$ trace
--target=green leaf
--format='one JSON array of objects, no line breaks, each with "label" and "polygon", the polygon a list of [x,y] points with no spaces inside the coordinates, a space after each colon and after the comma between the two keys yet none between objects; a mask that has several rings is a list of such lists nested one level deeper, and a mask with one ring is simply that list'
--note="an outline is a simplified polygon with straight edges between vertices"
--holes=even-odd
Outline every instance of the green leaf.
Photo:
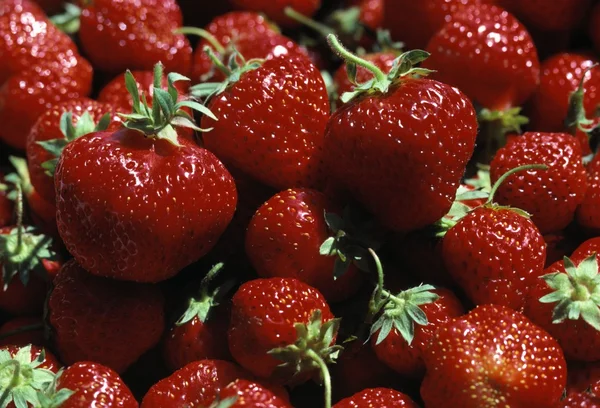
[{"label": "green leaf", "polygon": [[592,302],[589,302],[581,306],[581,316],[585,322],[586,322],[596,329],[598,331],[600,331],[600,310],[598,306]]},{"label": "green leaf", "polygon": [[94,129],[94,131],[103,131],[107,130],[109,125],[110,125],[111,119],[111,114],[109,113],[105,113],[100,119]]},{"label": "green leaf", "polygon": [[346,224],[342,217],[335,213],[329,212],[325,212],[324,217],[326,223],[328,227],[332,232],[336,233],[339,231],[344,229]]},{"label": "green leaf", "polygon": [[329,237],[322,243],[319,249],[319,254],[325,256],[329,256],[336,255],[335,250],[335,243],[336,241],[334,237]]},{"label": "green leaf", "polygon": [[125,86],[132,98],[133,106],[134,113],[142,113],[140,107],[140,97],[137,83],[130,70],[127,70],[124,75]]},{"label": "green leaf", "polygon": [[[158,105],[164,116],[166,122],[171,120],[175,114],[175,106],[168,92],[162,89],[158,88],[154,88],[153,92],[153,96],[155,103],[153,107],[153,115],[154,113],[154,106]],[[159,124],[163,122],[159,117],[157,120],[155,116],[155,124]]]},{"label": "green leaf", "polygon": [[53,139],[51,140],[37,141],[36,143],[46,150],[49,153],[53,156],[57,158],[62,154],[62,152],[69,142],[67,139]]},{"label": "green leaf", "polygon": [[218,119],[214,114],[212,111],[202,104],[199,103],[191,100],[183,100],[185,101],[178,102],[176,106],[178,107],[176,108],[186,107],[190,108],[195,111],[199,112],[207,116],[216,121],[218,121]]}]

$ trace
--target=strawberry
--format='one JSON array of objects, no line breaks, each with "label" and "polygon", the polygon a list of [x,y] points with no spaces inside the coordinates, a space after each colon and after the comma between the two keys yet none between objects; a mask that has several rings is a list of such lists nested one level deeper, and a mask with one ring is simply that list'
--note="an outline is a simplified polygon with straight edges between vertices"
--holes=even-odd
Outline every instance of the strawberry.
[{"label": "strawberry", "polygon": [[[166,378],[153,385],[143,398],[140,408],[153,408],[195,406],[209,406],[226,386],[239,379],[253,380],[251,375],[233,363],[219,360],[203,360],[190,363]],[[285,400],[285,390],[275,387],[269,387],[273,392]]]},{"label": "strawberry", "polygon": [[237,379],[219,392],[219,397],[213,401],[213,404],[220,403],[229,408],[239,408],[243,407],[254,408],[292,408],[288,402],[275,394],[267,388],[257,383],[242,379]]},{"label": "strawberry", "polygon": [[594,64],[595,59],[583,54],[569,53],[562,53],[551,56],[541,64],[540,82],[539,86],[532,96],[527,110],[530,121],[530,129],[541,132],[561,132],[567,130],[565,123],[569,108],[569,97],[577,88],[581,79],[584,78],[584,88],[585,92],[584,101],[585,111],[589,116],[593,115],[600,100],[600,68],[594,68],[584,76],[584,71]]},{"label": "strawberry", "polygon": [[576,393],[568,395],[558,406],[558,408],[600,408],[600,398],[590,394],[581,392],[583,393]]},{"label": "strawberry", "polygon": [[535,90],[539,82],[539,64],[538,55],[532,39],[524,26],[510,13],[494,5],[482,4],[464,8],[454,14],[430,40],[426,49],[433,55],[423,64],[428,68],[439,70],[432,76],[436,79],[459,88],[473,101],[492,111],[504,111],[520,105],[526,101]]},{"label": "strawberry", "polygon": [[[405,304],[392,304],[384,310],[382,319],[374,324],[372,328],[371,344],[379,360],[383,362],[397,372],[406,377],[418,378],[424,376],[425,370],[422,355],[424,351],[428,346],[437,328],[464,314],[464,309],[458,299],[450,290],[439,288],[431,291],[438,299],[420,304],[419,298],[423,296],[423,292],[415,292],[408,290],[396,296],[405,300]],[[413,318],[411,312],[417,307],[425,317],[427,325],[419,325],[409,330],[403,322],[408,321],[412,325]],[[389,327],[385,325],[392,323]]]},{"label": "strawberry", "polygon": [[374,79],[357,87],[354,100],[349,93],[343,99],[347,104],[332,115],[328,123],[324,147],[324,159],[330,175],[334,181],[347,190],[368,210],[372,212],[381,224],[395,231],[407,232],[421,228],[440,219],[449,209],[468,160],[473,152],[477,126],[475,112],[470,102],[460,91],[445,84],[425,78],[415,77],[429,72],[412,66],[428,57],[426,52],[419,51],[406,53],[397,58],[392,69],[386,74],[374,65],[351,54],[331,35],[329,40],[336,52],[346,59],[351,67],[362,66],[373,73]]},{"label": "strawberry", "polygon": [[559,343],[563,349],[566,357],[573,360],[592,362],[600,359],[600,311],[596,293],[600,288],[597,283],[599,270],[598,253],[600,249],[600,239],[596,238],[585,242],[568,258],[558,262],[547,268],[546,273],[531,289],[527,298],[525,313],[532,321],[549,332]]},{"label": "strawberry", "polygon": [[22,347],[30,344],[41,347],[46,343],[44,338],[42,318],[37,317],[16,317],[4,323],[0,328],[0,346],[13,345],[20,346]]},{"label": "strawberry", "polygon": [[278,24],[288,27],[292,27],[297,25],[297,22],[287,17],[284,12],[286,7],[290,7],[302,14],[309,17],[315,14],[321,5],[321,0],[278,0],[274,1],[270,0],[230,0],[233,5],[246,10],[261,12],[267,15],[272,20]]},{"label": "strawberry", "polygon": [[532,220],[543,234],[562,230],[573,220],[577,206],[583,201],[587,185],[586,175],[580,143],[572,136],[561,133],[545,133],[529,132],[518,138],[513,139],[497,152],[490,166],[491,179],[493,183],[509,170],[518,166],[538,163],[548,166],[547,171],[523,172],[510,176],[497,190],[496,199],[499,204],[515,206],[531,214]]},{"label": "strawberry", "polygon": [[546,245],[540,232],[526,213],[516,208],[504,207],[494,203],[495,193],[505,180],[518,171],[536,172],[545,167],[532,165],[514,169],[506,173],[496,182],[485,204],[469,212],[445,233],[442,244],[442,256],[447,270],[473,303],[480,305],[490,303],[508,306],[518,311],[525,303],[524,297],[530,287],[543,272],[546,253]]},{"label": "strawberry", "polygon": [[204,107],[195,102],[187,100],[177,102],[177,92],[172,83],[182,78],[174,74],[169,74],[169,92],[158,88],[162,76],[159,64],[156,71],[154,95],[161,94],[160,102],[151,109],[141,102],[133,77],[128,73],[127,86],[134,95],[134,114],[127,116],[126,127],[114,132],[99,132],[86,135],[68,144],[61,155],[55,174],[58,228],[68,250],[86,270],[97,275],[142,282],[157,282],[173,276],[183,268],[206,254],[214,245],[232,218],[237,198],[234,182],[230,174],[214,155],[182,137],[174,127],[180,125],[198,129],[182,109],[187,106],[206,111]]},{"label": "strawberry", "polygon": [[[329,112],[328,94],[320,73],[307,57],[296,55],[282,55],[266,61],[257,67],[258,63],[232,69],[223,67],[233,76],[216,90],[223,92],[212,95],[207,105],[219,120],[215,120],[206,115],[202,119],[202,127],[213,128],[202,136],[206,147],[213,152],[226,164],[234,167],[267,185],[281,190],[292,187],[318,187],[324,183],[321,165],[323,139]],[[272,86],[273,82],[281,85]]]},{"label": "strawberry", "polygon": [[110,368],[94,362],[84,361],[75,363],[57,375],[54,387],[44,392],[40,398],[43,407],[50,408],[77,408],[98,407],[139,408],[138,404],[130,390],[117,373]]},{"label": "strawberry", "polygon": [[144,353],[158,343],[164,331],[164,299],[158,287],[152,285],[118,281],[92,275],[83,269],[74,259],[64,265],[54,280],[54,286],[48,300],[48,322],[52,327],[53,341],[62,361],[68,364],[73,364],[79,361],[95,361],[121,373]]},{"label": "strawberry", "polygon": [[0,131],[0,139],[11,146],[21,150],[25,148],[26,137],[37,118],[53,104],[88,95],[91,89],[92,69],[88,62],[79,55],[76,47],[72,40],[53,25],[38,6],[28,0],[3,0],[0,7],[0,121],[3,125]]},{"label": "strawberry", "polygon": [[449,407],[473,408],[485,406],[494,407],[504,406],[509,407],[553,407],[558,403],[566,383],[566,364],[561,348],[552,337],[521,314],[504,306],[490,304],[477,307],[466,315],[440,327],[433,337],[431,345],[423,355],[427,371],[421,387],[421,397],[428,408]]},{"label": "strawberry", "polygon": [[250,222],[246,235],[246,252],[256,272],[262,277],[288,277],[298,279],[317,289],[331,302],[347,299],[357,292],[362,282],[360,273],[356,267],[352,265],[345,270],[342,276],[334,277],[334,265],[337,258],[320,255],[320,248],[324,241],[331,236],[325,214],[337,210],[324,194],[312,189],[289,189],[273,196],[260,207]]},{"label": "strawberry", "polygon": [[26,147],[29,173],[32,185],[42,198],[51,203],[55,203],[54,168],[62,151],[67,144],[77,138],[94,131],[105,130],[111,121],[114,130],[120,125],[121,121],[111,113],[115,112],[111,106],[86,98],[79,98],[57,104],[41,115],[32,128],[29,134]]},{"label": "strawberry", "polygon": [[385,0],[346,0],[346,3],[351,6],[357,7],[360,13],[359,18],[360,23],[374,31],[380,28],[383,23],[385,12]]},{"label": "strawberry", "polygon": [[576,215],[577,222],[586,230],[597,235],[600,231],[600,155],[597,154],[592,161],[587,167],[587,179],[588,187],[586,191],[585,196],[579,207],[577,208]]},{"label": "strawberry", "polygon": [[512,13],[528,27],[531,27],[541,31],[570,31],[576,28],[583,21],[587,11],[589,10],[592,2],[591,0],[554,0],[549,2],[544,0],[496,0],[496,4],[503,7]]},{"label": "strawberry", "polygon": [[417,404],[407,395],[395,390],[387,388],[372,388],[370,389],[366,389],[338,402],[332,407],[337,408],[366,408],[375,407],[398,408],[418,408]]}]

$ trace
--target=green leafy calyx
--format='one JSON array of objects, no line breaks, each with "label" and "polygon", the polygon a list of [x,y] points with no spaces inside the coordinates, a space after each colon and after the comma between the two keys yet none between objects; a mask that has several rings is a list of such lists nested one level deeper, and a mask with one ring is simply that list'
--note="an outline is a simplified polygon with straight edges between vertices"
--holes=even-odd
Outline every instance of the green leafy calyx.
[{"label": "green leafy calyx", "polygon": [[484,121],[491,122],[498,122],[500,126],[499,127],[504,136],[508,133],[522,133],[521,127],[529,123],[529,119],[521,114],[522,107],[515,107],[504,110],[490,110],[485,108],[480,111],[478,118],[480,122]]},{"label": "green leafy calyx", "polygon": [[567,116],[565,120],[565,125],[572,135],[575,135],[578,129],[589,134],[598,126],[595,121],[586,117],[586,112],[584,104],[584,99],[585,93],[584,84],[587,77],[591,76],[591,71],[599,65],[594,63],[585,70],[581,78],[577,89],[570,94],[569,101],[569,106]]},{"label": "green leafy calyx", "polygon": [[215,306],[219,305],[218,301],[224,290],[226,285],[219,287],[212,291],[209,291],[209,284],[212,280],[222,269],[224,265],[223,263],[218,263],[210,270],[203,280],[199,297],[189,299],[188,307],[182,316],[177,320],[176,325],[180,326],[191,321],[195,318],[197,318],[204,323],[208,318],[210,312]]},{"label": "green leafy calyx", "polygon": [[65,12],[61,14],[53,15],[55,16],[50,17],[50,21],[58,28],[62,31],[68,34],[74,34],[78,32],[80,28],[80,24],[81,8],[74,4],[65,2],[64,4]]}]

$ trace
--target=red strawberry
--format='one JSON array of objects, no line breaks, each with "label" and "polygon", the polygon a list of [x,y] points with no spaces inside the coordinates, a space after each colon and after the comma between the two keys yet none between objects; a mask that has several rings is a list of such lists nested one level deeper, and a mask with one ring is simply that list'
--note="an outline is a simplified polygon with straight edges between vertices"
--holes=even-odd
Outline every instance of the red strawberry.
[{"label": "red strawberry", "polygon": [[105,72],[116,74],[127,70],[150,70],[159,61],[163,63],[168,72],[177,72],[187,75],[191,69],[191,47],[185,36],[174,32],[182,23],[181,11],[175,0],[128,0],[115,2],[111,0],[95,0],[91,2],[86,2],[81,11],[81,19],[79,35],[83,48],[95,67]]},{"label": "red strawberry", "polygon": [[325,139],[324,158],[332,179],[346,189],[377,218],[380,223],[393,230],[404,232],[418,229],[437,221],[447,212],[451,205],[468,160],[473,152],[477,126],[474,109],[466,97],[457,89],[436,81],[415,76],[428,72],[411,66],[427,58],[427,53],[420,51],[405,53],[399,57],[389,74],[385,74],[375,66],[342,50],[334,36],[329,36],[334,48],[350,63],[368,68],[374,75],[373,81],[359,86],[356,91],[358,96],[332,115],[328,123]]},{"label": "red strawberry", "polygon": [[567,396],[558,406],[558,408],[600,408],[600,398],[590,394],[582,392],[583,393],[574,393]]},{"label": "red strawberry", "polygon": [[395,390],[387,388],[373,388],[369,389],[366,389],[352,396],[340,401],[334,405],[334,408],[368,408],[375,407],[398,408],[418,408],[417,404],[407,395]]},{"label": "red strawberry", "polygon": [[209,108],[219,120],[215,121],[208,116],[202,117],[202,127],[214,129],[203,135],[205,146],[219,157],[225,164],[233,166],[265,184],[281,190],[292,187],[318,187],[324,183],[321,165],[322,144],[329,111],[328,95],[320,73],[307,57],[283,55],[266,61],[257,68],[252,65],[243,67],[238,80],[230,79],[231,83],[220,93],[213,96],[208,103]]},{"label": "red strawberry", "polygon": [[[235,294],[232,300],[232,312],[228,335],[230,351],[235,360],[243,367],[255,375],[281,383],[290,382],[294,373],[294,382],[304,382],[320,368],[319,363],[326,362],[334,357],[337,349],[334,345],[339,322],[332,314],[322,294],[310,286],[294,278],[253,279],[243,284]],[[282,363],[278,359],[283,359],[285,366],[279,367]],[[277,303],[272,300],[281,299]]]},{"label": "red strawberry", "polygon": [[[154,94],[161,93],[161,105],[155,105],[154,110],[142,108],[134,85],[134,79],[128,75],[128,86],[134,93],[134,114],[128,117],[125,128],[115,132],[99,132],[84,136],[67,145],[60,158],[55,176],[58,228],[67,248],[84,268],[96,275],[143,282],[157,282],[173,276],[183,268],[206,254],[214,245],[232,218],[237,197],[233,179],[222,164],[208,151],[181,137],[173,126],[181,125],[196,128],[181,107],[205,108],[189,100],[177,102],[177,90],[170,84],[168,92],[155,87]],[[169,83],[179,79],[176,75],[169,74]],[[157,72],[157,84],[162,76]]]},{"label": "red strawberry", "polygon": [[251,221],[246,234],[246,252],[254,268],[260,277],[289,277],[298,279],[317,289],[331,302],[347,299],[357,292],[362,282],[360,273],[354,265],[349,266],[342,276],[334,278],[334,265],[337,258],[320,255],[320,248],[324,241],[332,235],[327,224],[325,213],[335,212],[336,208],[324,194],[311,189],[290,189],[277,194],[265,202],[258,210]]},{"label": "red strawberry", "polygon": [[385,10],[385,5],[384,7],[385,0],[345,0],[349,5],[359,7],[360,15],[359,19],[361,23],[372,30],[378,30],[382,25],[384,20]]},{"label": "red strawberry", "polygon": [[275,394],[267,388],[257,383],[242,379],[237,379],[219,392],[219,397],[213,401],[213,404],[220,402],[230,408],[239,408],[243,407],[254,408],[292,408],[288,402]]},{"label": "red strawberry", "polygon": [[263,13],[278,24],[288,27],[297,25],[296,21],[292,20],[285,15],[284,11],[286,7],[290,7],[302,14],[309,17],[315,14],[321,5],[321,0],[278,0],[274,1],[270,0],[231,0],[231,3],[236,6],[245,10],[249,10]]},{"label": "red strawberry", "polygon": [[595,361],[600,359],[600,305],[596,294],[600,287],[597,283],[599,268],[598,254],[600,250],[600,238],[585,241],[570,257],[558,262],[548,268],[545,275],[531,289],[528,296],[525,310],[525,314],[535,323],[549,332],[561,345],[567,358],[580,361]]},{"label": "red strawberry", "polygon": [[[32,128],[27,140],[27,156],[29,173],[32,185],[42,198],[51,203],[55,203],[54,168],[60,154],[66,144],[88,133],[100,130],[106,130],[110,121],[114,130],[122,123],[119,118],[114,116],[114,107],[86,98],[79,98],[54,105],[39,118]],[[100,123],[101,119],[106,119]]]},{"label": "red strawberry", "polygon": [[9,320],[0,327],[0,345],[3,346],[9,345],[24,346],[30,344],[41,347],[46,343],[44,338],[42,318],[37,317],[17,317]]},{"label": "red strawberry", "polygon": [[577,222],[586,230],[592,233],[596,234],[600,233],[600,155],[596,154],[592,162],[587,165],[588,187],[583,200],[577,210],[576,215]]},{"label": "red strawberry", "polygon": [[427,372],[421,387],[421,396],[428,408],[448,407],[479,408],[483,404],[489,406],[524,407],[528,406],[543,407],[554,407],[561,397],[566,381],[566,364],[561,348],[553,338],[519,313],[504,306],[485,305],[477,307],[465,316],[439,328],[424,356]]},{"label": "red strawberry", "polygon": [[542,0],[496,0],[497,4],[505,8],[512,13],[527,26],[543,31],[569,31],[575,29],[583,20],[592,3],[592,0],[554,0],[550,1]]},{"label": "red strawberry", "polygon": [[[530,129],[537,131],[550,132],[561,132],[567,130],[565,123],[569,108],[569,97],[578,87],[580,80],[584,77],[584,73],[596,60],[583,54],[567,53],[561,53],[553,56],[544,61],[541,66],[540,83],[532,97],[527,111],[530,119]],[[584,80],[584,88],[585,92],[584,101],[585,110],[588,116],[592,116],[600,102],[600,68],[593,68],[590,73],[586,74]]]},{"label": "red strawberry", "polygon": [[55,389],[47,390],[40,399],[44,407],[55,408],[86,408],[90,407],[105,408],[139,408],[138,404],[130,390],[117,373],[110,368],[94,362],[83,361],[75,363],[64,370],[58,377]]},{"label": "red strawberry", "polygon": [[467,7],[454,14],[429,42],[426,49],[433,55],[423,64],[428,68],[439,70],[432,75],[436,79],[459,88],[473,101],[490,110],[504,111],[523,104],[535,90],[539,82],[539,64],[537,51],[531,37],[523,25],[518,22],[509,12],[492,5],[483,4]]},{"label": "red strawberry", "polygon": [[[398,373],[406,377],[413,377],[418,378],[424,376],[425,370],[422,356],[425,350],[429,345],[437,328],[464,314],[464,310],[458,298],[450,290],[438,288],[429,292],[436,295],[437,299],[431,299],[421,300],[423,293],[409,289],[395,296],[406,303],[397,303],[391,302],[385,308],[381,319],[373,325],[372,330],[371,344],[379,359]],[[423,321],[416,321],[417,325],[413,324],[413,312],[416,306],[424,315],[426,324],[422,325]],[[387,326],[390,322],[394,325]],[[407,321],[409,326],[405,326]]]},{"label": "red strawberry", "polygon": [[490,172],[493,183],[510,169],[520,166],[539,163],[548,166],[548,170],[520,172],[509,177],[497,190],[496,199],[499,204],[517,207],[532,215],[532,220],[543,234],[562,230],[573,220],[577,206],[583,201],[587,185],[586,176],[580,144],[573,136],[560,133],[540,133],[528,132],[518,138],[513,139],[496,153],[490,167]]},{"label": "red strawberry", "polygon": [[4,0],[0,5],[0,121],[3,125],[0,130],[0,139],[10,145],[18,149],[24,149],[27,135],[38,117],[53,104],[87,95],[91,91],[92,69],[88,62],[79,55],[76,46],[68,36],[57,29],[48,19],[38,6],[27,0]]},{"label": "red strawberry", "polygon": [[74,259],[65,264],[54,280],[54,286],[48,301],[48,320],[52,328],[53,340],[61,359],[69,365],[79,361],[95,361],[121,373],[144,353],[158,343],[164,331],[164,299],[158,287],[152,285],[118,281],[92,275],[85,271]]}]

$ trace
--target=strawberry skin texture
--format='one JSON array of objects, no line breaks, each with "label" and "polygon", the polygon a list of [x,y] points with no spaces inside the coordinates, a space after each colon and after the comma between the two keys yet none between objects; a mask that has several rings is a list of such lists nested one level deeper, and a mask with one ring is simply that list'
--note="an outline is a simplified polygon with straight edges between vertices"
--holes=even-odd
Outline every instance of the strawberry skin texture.
[{"label": "strawberry skin texture", "polygon": [[219,120],[215,121],[207,116],[203,116],[201,128],[214,128],[203,135],[205,146],[214,153],[227,165],[231,165],[259,181],[279,190],[294,187],[316,188],[324,184],[321,162],[323,140],[330,108],[326,89],[320,73],[307,57],[283,55],[266,61],[260,68],[244,73],[241,78],[221,94],[211,99],[208,106]]},{"label": "strawberry skin texture", "polygon": [[62,360],[69,365],[81,361],[94,361],[107,366],[121,374],[143,354],[159,342],[164,330],[164,298],[158,287],[152,285],[118,281],[95,276],[84,270],[74,259],[64,265],[54,280],[54,286],[48,301],[49,323],[52,327],[55,347]]},{"label": "strawberry skin texture", "polygon": [[88,95],[91,90],[92,68],[88,62],[79,55],[76,47],[72,40],[53,25],[38,6],[26,0],[5,0],[0,5],[0,121],[3,125],[0,129],[0,139],[14,148],[24,150],[28,133],[38,117],[54,104],[64,101]]},{"label": "strawberry skin texture", "polygon": [[426,48],[432,56],[422,64],[427,68],[437,70],[431,77],[459,88],[472,100],[491,110],[503,110],[523,104],[535,90],[539,82],[539,63],[537,51],[530,35],[525,28],[513,15],[498,7],[486,4],[467,7],[454,14],[449,20],[430,40]]},{"label": "strawberry skin texture", "polygon": [[422,355],[424,351],[428,346],[438,327],[464,314],[464,309],[459,300],[450,290],[439,288],[433,291],[440,297],[435,301],[421,306],[420,307],[427,317],[428,324],[424,326],[415,325],[415,336],[410,346],[395,328],[390,333],[380,344],[376,344],[378,331],[371,338],[371,345],[379,360],[383,362],[398,373],[406,377],[420,378],[424,375],[425,371]]},{"label": "strawberry skin texture", "polygon": [[317,289],[331,302],[347,299],[357,292],[362,282],[362,276],[355,266],[351,266],[345,274],[338,279],[334,279],[334,267],[335,257],[322,256],[319,252],[320,245],[331,235],[324,217],[325,212],[334,212],[334,206],[323,193],[309,189],[288,189],[267,200],[257,211],[249,225],[246,234],[246,252],[258,275],[265,278],[274,277],[289,277],[298,279]]},{"label": "strawberry skin texture", "polygon": [[40,196],[45,200],[51,203],[55,203],[55,192],[54,179],[45,173],[46,171],[42,166],[43,163],[54,158],[50,153],[36,142],[57,139],[64,139],[65,137],[60,129],[60,120],[63,113],[68,112],[73,113],[73,120],[75,124],[85,111],[89,113],[94,123],[97,123],[104,114],[110,113],[112,117],[111,127],[116,130],[120,125],[121,121],[114,112],[114,108],[109,105],[92,100],[88,98],[79,98],[57,104],[40,116],[32,128],[28,136],[26,148],[28,167],[32,185]]},{"label": "strawberry skin texture", "polygon": [[546,254],[546,245],[541,234],[531,220],[509,209],[480,207],[468,214],[446,233],[442,242],[442,255],[446,269],[471,300],[477,305],[490,303],[507,306],[519,311],[524,304],[524,296],[538,276],[542,275]]},{"label": "strawberry skin texture", "polygon": [[507,307],[489,304],[477,307],[465,316],[439,328],[424,356],[427,372],[421,387],[421,396],[428,408],[455,407],[467,408],[498,407],[553,407],[557,405],[566,383],[566,364],[561,348],[552,337],[521,314]]},{"label": "strawberry skin texture", "polygon": [[241,9],[263,13],[276,23],[283,26],[289,27],[298,26],[299,23],[285,16],[284,11],[286,7],[290,7],[302,14],[309,17],[313,16],[321,5],[321,0],[231,0],[231,3],[235,6]]},{"label": "strawberry skin texture", "polygon": [[[235,360],[244,368],[259,377],[281,381],[290,380],[285,378],[274,378],[276,369],[281,361],[266,353],[275,348],[282,347],[295,343],[296,337],[295,323],[308,323],[315,310],[321,310],[323,323],[335,318],[322,294],[312,287],[294,278],[269,278],[252,280],[243,284],[234,295],[232,301],[232,312],[228,335],[228,339],[230,351]],[[279,299],[275,303],[272,299]]]},{"label": "strawberry skin texture", "polygon": [[569,31],[577,27],[582,21],[590,7],[592,2],[591,0],[554,0],[550,1],[542,0],[496,0],[496,4],[506,9],[512,13],[528,27],[531,27],[541,31]]},{"label": "strawberry skin texture", "polygon": [[[540,82],[539,86],[533,95],[528,107],[529,125],[530,129],[541,132],[558,132],[565,131],[565,120],[567,116],[570,94],[576,90],[585,70],[595,63],[596,59],[582,54],[570,53],[561,53],[553,56],[544,61],[541,66]],[[593,68],[584,81],[584,105],[587,116],[592,117],[600,100],[600,68]]]},{"label": "strawberry skin texture", "polygon": [[373,214],[384,225],[395,231],[406,232],[421,228],[439,220],[450,208],[467,162],[472,154],[477,130],[475,112],[469,100],[458,90],[440,82],[427,79],[407,79],[386,94],[360,98],[347,104],[333,114],[328,123],[325,139],[324,154],[327,169],[333,180],[348,191]]},{"label": "strawberry skin texture", "polygon": [[548,170],[527,171],[519,172],[509,177],[499,188],[495,196],[496,201],[500,204],[513,206],[521,209],[532,215],[532,220],[543,234],[563,230],[573,219],[578,205],[583,201],[587,187],[587,179],[583,161],[581,146],[578,140],[570,135],[562,133],[546,133],[528,132],[517,138],[513,139],[504,147],[499,150],[490,165],[490,175],[493,183],[504,173],[519,166],[531,164],[543,164],[548,166]]},{"label": "strawberry skin texture", "polygon": [[90,407],[101,408],[138,408],[139,405],[130,390],[116,372],[109,368],[94,362],[85,361],[75,363],[67,368],[58,379],[57,386],[58,390],[65,388],[75,392],[59,407],[64,408],[86,408]]},{"label": "strawberry skin texture", "polygon": [[392,389],[379,387],[381,388],[376,388],[366,389],[336,403],[332,408],[370,408],[375,407],[398,408],[418,408],[418,405],[407,395]]},{"label": "strawberry skin texture", "polygon": [[588,187],[586,191],[584,200],[578,208],[576,214],[576,218],[579,225],[589,232],[596,235],[600,232],[600,155],[596,155],[592,161],[587,167]]},{"label": "strawberry skin texture", "polygon": [[99,132],[86,135],[67,145],[60,158],[55,175],[58,228],[68,250],[85,269],[96,275],[142,282],[157,282],[173,276],[183,268],[206,254],[214,245],[232,218],[237,199],[234,181],[229,173],[213,154],[182,138],[178,148],[163,140],[154,140],[134,131],[123,129],[116,132]]},{"label": "strawberry skin texture", "polygon": [[79,35],[83,48],[95,67],[104,72],[116,74],[127,70],[151,70],[156,62],[160,61],[164,64],[166,72],[177,72],[183,75],[189,75],[191,69],[192,49],[185,35],[172,33],[181,25],[182,19],[181,12],[175,0],[127,0],[123,1],[95,0],[85,6],[82,10]]},{"label": "strawberry skin texture", "polygon": [[219,400],[222,401],[231,398],[237,397],[237,401],[230,408],[239,408],[243,407],[254,408],[292,408],[292,406],[285,400],[276,395],[268,389],[259,384],[243,379],[238,379],[231,383],[219,393]]},{"label": "strawberry skin texture", "polygon": [[[590,362],[600,360],[600,332],[582,319],[575,320],[567,319],[560,323],[553,323],[553,310],[556,304],[539,302],[540,298],[553,291],[541,278],[531,289],[528,296],[524,313],[535,323],[549,332],[560,344],[566,357],[571,360]],[[582,261],[595,253],[600,253],[600,238],[594,238],[585,242],[569,257],[576,266]],[[564,263],[560,261],[548,267],[544,273],[565,272]]]}]

